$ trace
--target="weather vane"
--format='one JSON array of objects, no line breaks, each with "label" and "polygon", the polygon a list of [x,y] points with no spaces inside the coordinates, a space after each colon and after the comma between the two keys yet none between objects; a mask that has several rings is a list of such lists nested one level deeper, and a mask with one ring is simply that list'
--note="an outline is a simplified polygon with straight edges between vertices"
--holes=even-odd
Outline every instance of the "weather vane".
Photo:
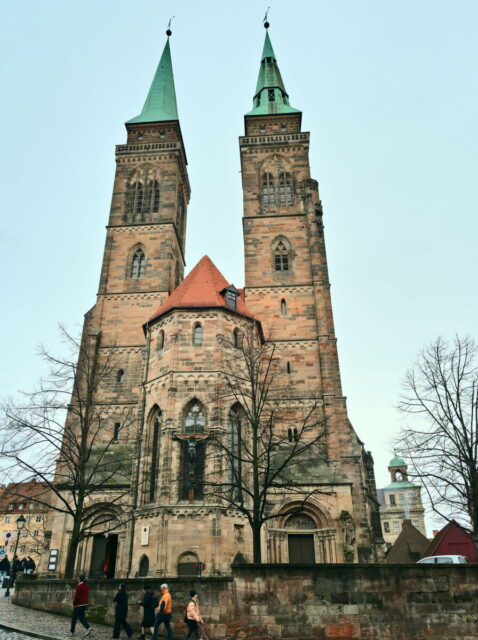
[{"label": "weather vane", "polygon": [[171,27],[171,23],[175,16],[172,16],[169,20],[166,32],[166,34],[169,38],[172,34]]},{"label": "weather vane", "polygon": [[268,13],[270,9],[270,7],[269,5],[266,11],[265,15],[263,19],[264,26],[267,30],[269,28],[270,24],[268,21]]}]

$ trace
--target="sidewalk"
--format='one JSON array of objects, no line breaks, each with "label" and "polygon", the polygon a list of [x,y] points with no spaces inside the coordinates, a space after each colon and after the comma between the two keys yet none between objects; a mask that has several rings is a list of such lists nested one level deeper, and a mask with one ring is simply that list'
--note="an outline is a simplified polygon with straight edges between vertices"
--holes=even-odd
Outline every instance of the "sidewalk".
[{"label": "sidewalk", "polygon": [[[11,603],[11,597],[4,597],[5,589],[0,589],[0,628],[46,640],[66,640],[65,635],[70,629],[70,623],[67,617],[15,605]],[[93,630],[88,639],[93,640],[110,640],[112,636],[112,627],[92,623]],[[80,640],[86,630],[78,622],[74,638]],[[122,629],[121,638],[126,639],[126,634]]]}]

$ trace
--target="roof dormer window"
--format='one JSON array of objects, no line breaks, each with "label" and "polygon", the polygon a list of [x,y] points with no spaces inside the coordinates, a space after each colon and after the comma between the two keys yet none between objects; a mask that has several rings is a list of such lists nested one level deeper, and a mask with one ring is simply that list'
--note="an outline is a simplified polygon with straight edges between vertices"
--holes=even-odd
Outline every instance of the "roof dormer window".
[{"label": "roof dormer window", "polygon": [[237,308],[237,298],[239,293],[234,286],[235,285],[231,285],[225,289],[224,289],[223,293],[225,298],[226,305],[230,308],[236,310]]}]

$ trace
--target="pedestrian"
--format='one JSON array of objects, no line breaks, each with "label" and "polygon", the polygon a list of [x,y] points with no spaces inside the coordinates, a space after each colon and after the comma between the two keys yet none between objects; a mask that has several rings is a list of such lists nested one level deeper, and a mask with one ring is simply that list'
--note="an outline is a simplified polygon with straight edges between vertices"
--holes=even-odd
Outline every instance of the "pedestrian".
[{"label": "pedestrian", "polygon": [[126,632],[129,639],[134,634],[126,619],[128,614],[128,595],[126,591],[126,586],[124,583],[120,583],[116,594],[114,598],[115,606],[115,622],[112,637],[118,639],[120,636],[121,625]]},{"label": "pedestrian", "polygon": [[32,556],[27,556],[27,557],[24,561],[24,574],[27,575],[32,575],[36,567],[36,563],[34,561],[31,557]]},{"label": "pedestrian", "polygon": [[196,591],[192,590],[190,592],[190,600],[187,606],[185,620],[188,628],[188,632],[185,638],[185,640],[192,638],[199,640],[201,632],[201,625],[204,623],[199,610],[198,596]]},{"label": "pedestrian", "polygon": [[159,608],[154,625],[153,640],[157,640],[158,632],[160,626],[163,622],[165,627],[167,636],[167,640],[173,640],[173,638],[170,624],[172,615],[172,602],[167,583],[163,583],[160,587],[162,597],[159,603]]},{"label": "pedestrian", "polygon": [[88,606],[89,596],[89,587],[86,582],[86,579],[84,575],[79,575],[79,581],[76,586],[73,601],[73,608],[70,631],[65,635],[74,637],[77,619],[85,627],[86,631],[82,637],[85,638],[91,633],[92,629],[86,618],[86,611]]},{"label": "pedestrian", "polygon": [[11,569],[11,586],[13,586],[15,582],[18,573],[21,573],[22,568],[22,564],[20,560],[17,555],[15,555],[12,562]]},{"label": "pedestrian", "polygon": [[158,599],[151,588],[145,584],[143,588],[144,589],[144,593],[142,601],[138,601],[138,605],[143,606],[143,618],[141,624],[141,633],[138,637],[142,640],[145,640],[145,634],[147,630],[152,634],[155,621],[155,610],[158,606]]},{"label": "pedestrian", "polygon": [[10,574],[10,562],[8,558],[8,555],[5,555],[0,561],[0,586],[2,586],[4,578]]}]

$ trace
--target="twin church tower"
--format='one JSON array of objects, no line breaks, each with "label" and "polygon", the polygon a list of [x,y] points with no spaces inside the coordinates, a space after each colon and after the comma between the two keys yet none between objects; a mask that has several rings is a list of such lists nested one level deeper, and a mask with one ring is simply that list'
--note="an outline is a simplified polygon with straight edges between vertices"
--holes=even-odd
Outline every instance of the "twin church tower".
[{"label": "twin church tower", "polygon": [[[86,314],[83,339],[94,345],[99,363],[113,354],[114,374],[98,388],[92,402],[101,407],[105,442],[113,437],[112,450],[133,452],[130,490],[120,506],[105,493],[101,497],[110,522],[119,522],[105,537],[104,522],[90,522],[91,535],[80,544],[76,569],[96,576],[98,571],[117,577],[186,575],[202,569],[203,575],[228,575],[233,561],[252,562],[252,538],[247,519],[233,509],[206,499],[201,490],[190,491],[190,474],[203,474],[211,464],[221,464],[208,455],[207,433],[214,429],[228,433],[241,408],[226,405],[211,407],[211,397],[221,375],[220,344],[224,336],[235,336],[254,324],[272,343],[297,398],[318,397],[328,417],[327,457],[296,483],[319,489],[298,514],[296,494],[282,500],[274,517],[263,526],[262,561],[271,563],[320,562],[366,562],[376,560],[381,536],[372,460],[350,424],[341,387],[325,247],[322,210],[317,181],[310,177],[308,132],[301,131],[301,111],[291,106],[267,30],[252,108],[245,116],[245,134],[239,140],[243,186],[245,287],[237,290],[205,255],[184,279],[187,212],[191,193],[185,148],[177,108],[169,36],[141,114],[126,122],[127,142],[116,147],[116,172],[99,288],[96,305]],[[65,558],[70,524],[57,516],[51,543]],[[188,457],[187,434],[198,434],[200,443],[193,464]],[[122,519],[119,508],[131,515]]]}]

